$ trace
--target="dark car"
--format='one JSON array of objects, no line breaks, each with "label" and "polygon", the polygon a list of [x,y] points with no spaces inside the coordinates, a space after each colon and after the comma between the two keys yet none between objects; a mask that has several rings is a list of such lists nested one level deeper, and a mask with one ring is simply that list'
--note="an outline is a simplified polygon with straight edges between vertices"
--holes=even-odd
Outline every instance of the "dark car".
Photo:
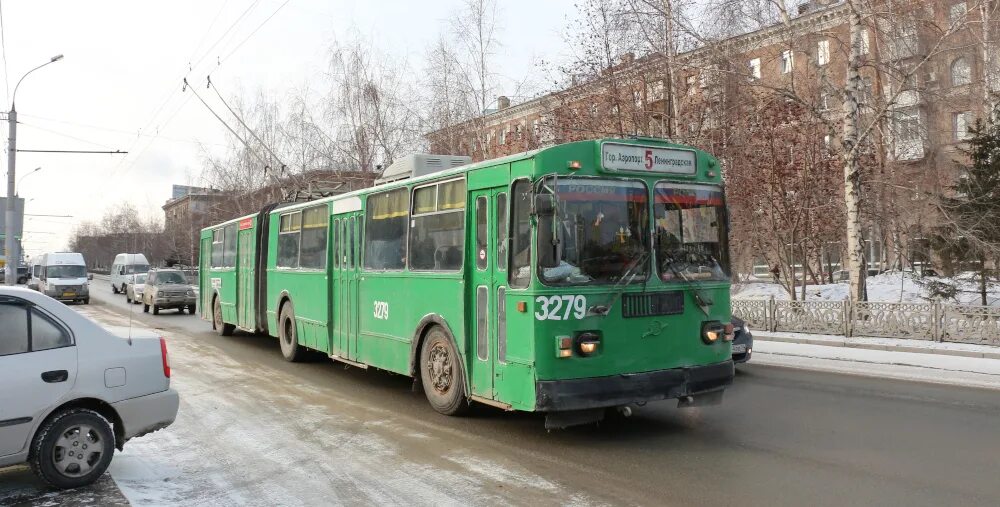
[{"label": "dark car", "polygon": [[734,316],[731,321],[734,327],[734,339],[732,343],[732,358],[735,363],[740,363],[749,361],[752,353],[753,337],[750,329],[742,319]]},{"label": "dark car", "polygon": [[30,278],[29,268],[26,266],[21,266],[17,268],[17,284],[26,284]]}]

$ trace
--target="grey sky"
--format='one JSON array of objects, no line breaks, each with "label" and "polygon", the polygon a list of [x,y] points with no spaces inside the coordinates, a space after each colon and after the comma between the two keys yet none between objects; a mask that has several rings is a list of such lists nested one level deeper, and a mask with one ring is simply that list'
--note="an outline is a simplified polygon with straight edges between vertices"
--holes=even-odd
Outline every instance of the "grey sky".
[{"label": "grey sky", "polygon": [[[43,170],[24,179],[19,188],[29,214],[72,214],[74,219],[28,217],[24,250],[30,255],[65,247],[75,222],[98,219],[106,208],[118,202],[130,201],[144,213],[159,213],[173,183],[199,184],[198,140],[215,149],[224,141],[224,129],[190,93],[180,93],[181,79],[187,73],[190,82],[204,84],[206,73],[223,93],[262,88],[279,98],[296,88],[325,89],[326,52],[331,43],[355,28],[397,58],[408,59],[412,68],[420,70],[424,51],[443,29],[450,14],[460,6],[460,0],[292,0],[219,67],[216,58],[225,58],[286,0],[205,0],[137,1],[9,0],[2,3],[6,63],[10,93],[23,73],[61,52],[66,58],[29,76],[16,94],[19,117],[18,142],[19,149],[129,149],[129,156],[17,154],[18,179],[40,165]],[[534,59],[563,53],[566,18],[573,13],[572,0],[499,0],[503,47],[496,60],[500,73],[518,79],[531,72]],[[252,3],[254,8],[223,38],[223,34]],[[188,63],[202,62],[189,73]],[[9,94],[0,82],[0,97]]]}]

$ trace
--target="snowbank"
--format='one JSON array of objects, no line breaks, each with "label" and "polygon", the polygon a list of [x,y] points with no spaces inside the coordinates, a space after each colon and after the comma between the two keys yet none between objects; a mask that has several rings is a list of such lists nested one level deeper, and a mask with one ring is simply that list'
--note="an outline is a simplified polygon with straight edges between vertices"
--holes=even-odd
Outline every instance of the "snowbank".
[{"label": "snowbank", "polygon": [[[940,281],[958,284],[960,291],[956,302],[971,304],[980,304],[977,284],[968,276],[961,276],[957,278],[928,277],[920,278],[904,272],[887,272],[868,278],[868,297],[870,301],[887,302],[928,302],[932,300],[927,284],[931,281]],[[763,282],[751,282],[733,285],[732,294],[733,299],[768,299],[773,296],[776,300],[790,300],[790,296],[783,286],[775,283]],[[831,284],[808,285],[806,289],[806,301],[839,301],[849,299],[849,284],[845,281]],[[1000,285],[993,283],[988,292],[988,301],[991,306],[1000,306]],[[795,293],[798,297],[801,293],[800,286]]]}]

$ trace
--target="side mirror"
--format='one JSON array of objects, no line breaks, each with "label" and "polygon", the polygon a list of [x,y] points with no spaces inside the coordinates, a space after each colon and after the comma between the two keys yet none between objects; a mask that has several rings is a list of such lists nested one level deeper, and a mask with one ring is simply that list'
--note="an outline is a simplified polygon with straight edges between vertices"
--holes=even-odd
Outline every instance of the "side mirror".
[{"label": "side mirror", "polygon": [[536,194],[534,202],[534,213],[540,217],[552,217],[555,213],[555,199],[553,195],[549,194]]}]

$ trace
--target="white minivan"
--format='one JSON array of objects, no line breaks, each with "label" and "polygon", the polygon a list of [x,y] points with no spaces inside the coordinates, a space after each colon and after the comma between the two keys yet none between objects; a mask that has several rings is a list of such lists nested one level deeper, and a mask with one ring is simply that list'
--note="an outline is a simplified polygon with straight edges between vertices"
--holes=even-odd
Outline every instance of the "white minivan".
[{"label": "white minivan", "polygon": [[81,253],[69,252],[44,253],[37,262],[39,273],[37,290],[57,300],[89,303],[89,278],[84,258]]},{"label": "white minivan", "polygon": [[132,254],[126,253],[120,253],[115,258],[111,267],[110,278],[113,293],[125,293],[127,284],[131,281],[135,274],[148,272],[150,268],[147,258],[141,253]]}]

